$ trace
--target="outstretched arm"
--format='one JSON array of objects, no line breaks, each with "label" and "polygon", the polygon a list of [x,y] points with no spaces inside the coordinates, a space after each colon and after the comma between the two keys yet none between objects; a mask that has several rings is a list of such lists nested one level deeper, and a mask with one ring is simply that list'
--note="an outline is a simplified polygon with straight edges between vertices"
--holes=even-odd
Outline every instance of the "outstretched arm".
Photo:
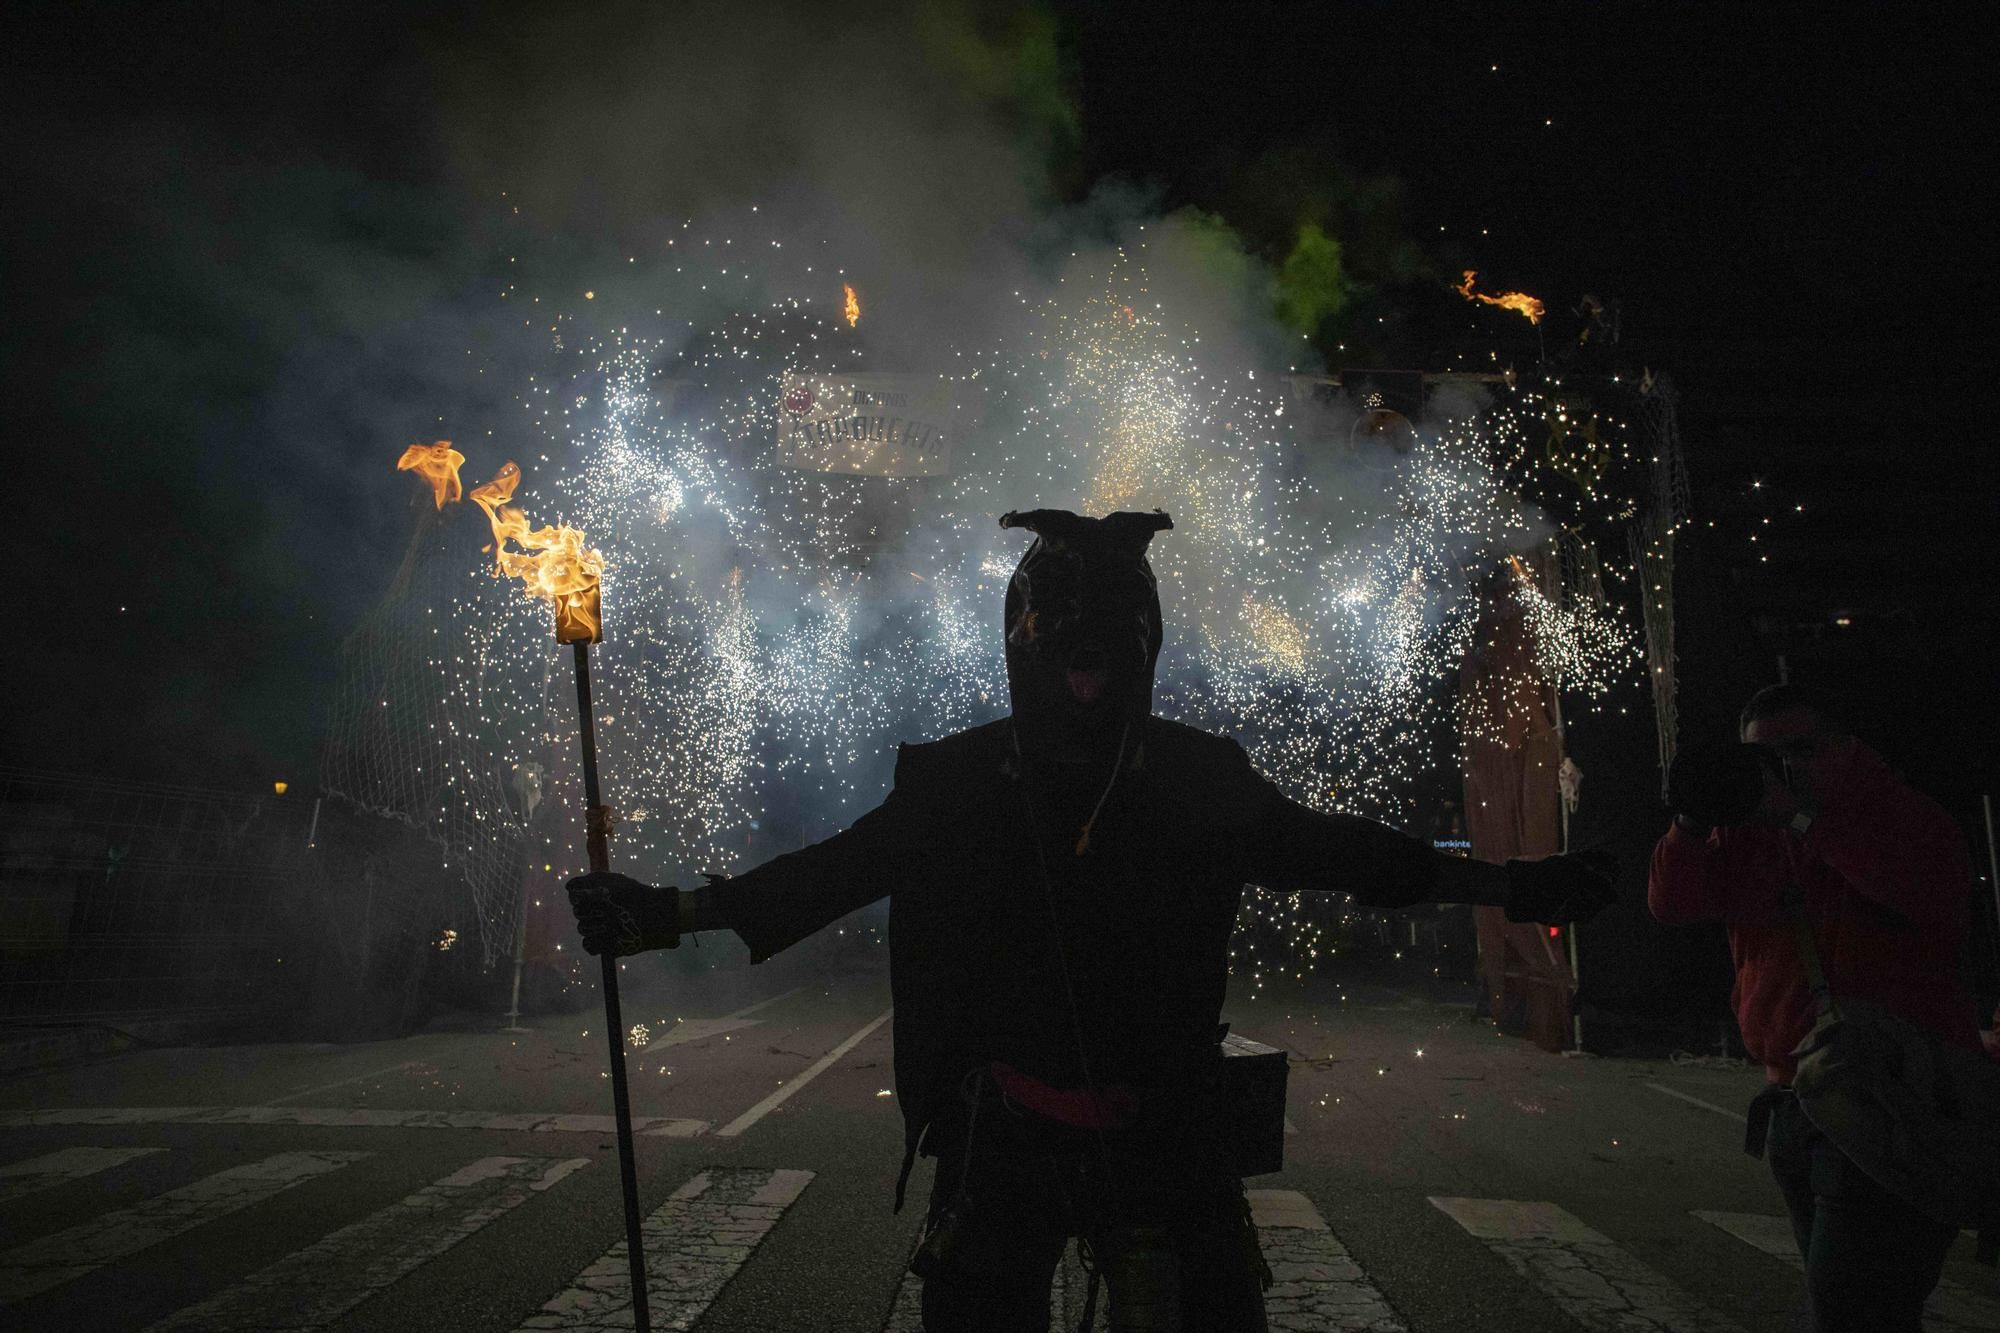
[{"label": "outstretched arm", "polygon": [[1554,856],[1537,861],[1513,860],[1503,866],[1449,855],[1390,827],[1358,816],[1317,811],[1290,798],[1255,770],[1238,749],[1242,770],[1236,776],[1247,794],[1245,865],[1247,880],[1281,891],[1342,891],[1368,906],[1395,910],[1427,901],[1504,907],[1510,920],[1558,923],[1588,917],[1612,900],[1607,864],[1588,856]]},{"label": "outstretched arm", "polygon": [[725,926],[734,930],[750,949],[752,963],[761,962],[855,910],[892,893],[900,870],[913,864],[917,855],[917,821],[913,819],[915,800],[900,788],[848,829],[818,843],[775,858],[741,875],[725,880],[713,879],[693,896],[697,908],[690,916],[689,929]]},{"label": "outstretched arm", "polygon": [[620,955],[676,946],[682,933],[732,928],[749,947],[753,962],[761,962],[853,911],[895,891],[904,871],[916,864],[924,825],[920,793],[900,781],[885,801],[846,830],[820,842],[773,859],[735,878],[709,877],[705,887],[687,890],[650,886],[614,873],[591,874],[571,880],[567,886],[585,949],[592,953],[613,952]]}]

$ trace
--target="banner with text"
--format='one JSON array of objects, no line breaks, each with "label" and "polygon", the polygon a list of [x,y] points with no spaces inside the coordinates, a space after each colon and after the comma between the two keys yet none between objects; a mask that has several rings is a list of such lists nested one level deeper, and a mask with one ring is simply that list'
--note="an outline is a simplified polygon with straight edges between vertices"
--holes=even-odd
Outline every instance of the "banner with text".
[{"label": "banner with text", "polygon": [[804,470],[890,477],[949,475],[951,462],[953,385],[937,377],[886,373],[812,374],[787,371],[783,378],[778,441],[779,461],[784,466]]}]

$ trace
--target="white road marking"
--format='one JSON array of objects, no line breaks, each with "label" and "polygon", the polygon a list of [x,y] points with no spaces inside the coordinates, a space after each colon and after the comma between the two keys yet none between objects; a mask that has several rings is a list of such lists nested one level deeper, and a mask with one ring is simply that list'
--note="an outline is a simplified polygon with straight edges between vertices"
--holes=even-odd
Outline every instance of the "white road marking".
[{"label": "white road marking", "polygon": [[[1949,1278],[1942,1278],[1925,1305],[1925,1325],[1929,1333],[1972,1333],[2000,1329],[2000,1304]],[[1694,1210],[1691,1215],[1720,1229],[1764,1253],[1802,1272],[1804,1267],[1789,1218],[1785,1216]]]},{"label": "white road marking", "polygon": [[[641,1225],[645,1251],[649,1312],[655,1329],[686,1329],[695,1323],[814,1177],[811,1171],[723,1169],[703,1172],[683,1185]],[[609,1333],[633,1328],[626,1247],[622,1236],[563,1290],[520,1326],[521,1330],[563,1330],[567,1333]]]},{"label": "white road marking", "polygon": [[324,1084],[308,1088],[269,1100],[261,1105],[274,1106],[366,1080],[380,1077],[414,1067],[421,1062],[410,1060]]},{"label": "white road marking", "polygon": [[1646,1082],[1644,1086],[1697,1107],[1716,1113],[1740,1123],[1747,1123],[1747,1118],[1743,1113],[1720,1106],[1656,1082]]},{"label": "white road marking", "polygon": [[[587,1114],[290,1107],[258,1106],[64,1108],[0,1115],[0,1128],[59,1125],[196,1124],[208,1125],[293,1125],[321,1127],[464,1129],[548,1133],[615,1133],[614,1116]],[[693,1137],[707,1129],[709,1121],[643,1116],[632,1119],[635,1132],[658,1137]]]},{"label": "white road marking", "polygon": [[200,1330],[211,1333],[272,1329],[320,1329],[551,1185],[588,1164],[588,1159],[489,1157],[477,1161],[375,1213],[339,1230],[151,1326],[151,1330]]},{"label": "white road marking", "polygon": [[1403,1333],[1406,1328],[1378,1288],[1368,1279],[1305,1194],[1283,1190],[1251,1190],[1247,1192],[1262,1254],[1276,1281],[1265,1297],[1268,1325],[1276,1333],[1306,1333],[1311,1330],[1341,1330],[1356,1333]]},{"label": "white road marking", "polygon": [[166,1150],[156,1147],[121,1148],[81,1146],[62,1149],[42,1156],[0,1166],[0,1202],[31,1194],[95,1174],[135,1159]]},{"label": "white road marking", "polygon": [[759,1024],[762,1020],[750,1018],[722,1017],[709,1019],[700,1018],[685,1020],[672,1029],[668,1034],[640,1049],[639,1054],[649,1053],[673,1046],[709,1039]]},{"label": "white road marking", "polygon": [[368,1156],[365,1152],[287,1152],[221,1172],[0,1254],[0,1304],[15,1302],[84,1275],[100,1267],[265,1200],[285,1190]]},{"label": "white road marking", "polygon": [[[1052,1282],[1050,1316],[1052,1329],[1059,1333],[1067,1333],[1078,1326],[1082,1318],[1083,1308],[1088,1299],[1089,1275],[1083,1270],[1074,1238],[1067,1243]],[[1109,1302],[1105,1288],[1100,1280],[1097,1308],[1090,1327],[1092,1333],[1109,1329]]]},{"label": "white road marking", "polygon": [[733,1137],[739,1135],[820,1074],[832,1066],[891,1017],[893,1008],[879,1016],[851,1035],[794,1078],[788,1081],[747,1111],[715,1132],[717,1137]]},{"label": "white road marking", "polygon": [[[1309,1200],[1297,1191],[1253,1190],[1247,1192],[1261,1249],[1276,1281],[1265,1297],[1269,1327],[1275,1333],[1403,1333],[1407,1327],[1353,1259]],[[1055,1272],[1051,1288],[1051,1327],[1066,1332],[1080,1321],[1089,1283],[1071,1243]],[[921,1333],[921,1281],[905,1272],[883,1333]],[[1093,1329],[1109,1329],[1109,1295],[1101,1285]]]},{"label": "white road marking", "polygon": [[1547,1202],[1433,1197],[1429,1200],[1587,1329],[1621,1333],[1656,1330],[1666,1333],[1743,1333],[1738,1325],[1701,1304],[1676,1284],[1644,1264],[1562,1208]]},{"label": "white road marking", "polygon": [[640,1049],[640,1053],[647,1053],[671,1046],[705,1039],[755,1025],[764,1021],[749,1016],[797,993],[800,988],[796,987],[718,1018],[700,1018],[682,1021],[661,1038]]},{"label": "white road marking", "polygon": [[[922,1304],[922,1281],[906,1269],[902,1273],[889,1316],[881,1333],[923,1333]],[[1059,1309],[1052,1298],[1051,1318],[1053,1327],[1062,1328]],[[910,1237],[905,1253],[912,1253],[921,1236],[921,1230]]]},{"label": "white road marking", "polygon": [[[1078,1264],[1073,1240],[1068,1245],[1054,1273],[1050,1291],[1049,1326],[1059,1333],[1068,1333],[1080,1318],[1088,1279]],[[889,1317],[881,1333],[923,1333],[922,1281],[906,1269],[899,1284]],[[1105,1295],[1100,1288],[1098,1311],[1092,1325],[1093,1330],[1108,1328]],[[913,1252],[920,1232],[910,1238],[909,1247]]]}]

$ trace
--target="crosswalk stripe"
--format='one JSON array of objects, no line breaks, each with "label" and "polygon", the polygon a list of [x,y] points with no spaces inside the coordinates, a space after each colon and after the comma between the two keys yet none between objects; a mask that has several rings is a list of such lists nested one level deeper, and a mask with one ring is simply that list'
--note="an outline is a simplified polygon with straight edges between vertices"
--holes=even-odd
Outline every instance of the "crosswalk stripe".
[{"label": "crosswalk stripe", "polygon": [[[615,1133],[615,1117],[595,1114],[304,1107],[265,1105],[257,1106],[60,1108],[0,1115],[0,1128],[44,1126],[167,1124],[304,1126],[341,1128],[460,1129],[546,1133]],[[632,1119],[635,1132],[654,1137],[694,1137],[706,1131],[710,1122],[695,1119],[639,1116]]]},{"label": "crosswalk stripe", "polygon": [[[1925,1305],[1926,1327],[1934,1333],[1971,1333],[2000,1329],[2000,1304],[1947,1277],[1942,1278]],[[1804,1266],[1789,1219],[1783,1216],[1702,1210],[1695,1210],[1690,1214],[1802,1272]]]},{"label": "crosswalk stripe", "polygon": [[1644,1264],[1567,1211],[1549,1202],[1433,1197],[1429,1201],[1485,1245],[1587,1329],[1634,1333],[1649,1329],[1670,1333],[1743,1333],[1739,1326],[1701,1304],[1670,1280]]},{"label": "crosswalk stripe", "polygon": [[62,1149],[42,1156],[0,1166],[0,1201],[10,1200],[93,1175],[137,1158],[164,1151],[157,1147],[137,1147],[121,1148],[81,1146]]},{"label": "crosswalk stripe", "polygon": [[[1267,1324],[1274,1333],[1319,1333],[1336,1329],[1346,1333],[1405,1333],[1406,1328],[1379,1289],[1372,1284],[1309,1200],[1295,1190],[1250,1190],[1248,1195],[1261,1250],[1275,1280],[1266,1297]],[[1072,1328],[1081,1315],[1089,1280],[1070,1246],[1055,1273],[1051,1291],[1051,1324],[1060,1331]],[[905,1273],[883,1333],[917,1333],[921,1328],[921,1281]],[[1094,1328],[1109,1328],[1108,1294],[1101,1289]]]},{"label": "crosswalk stripe", "polygon": [[[656,1328],[687,1329],[700,1317],[815,1175],[803,1170],[720,1169],[702,1172],[678,1188],[662,1206],[644,1220],[642,1228],[650,1316]],[[619,1240],[519,1327],[523,1330],[563,1330],[567,1333],[595,1333],[631,1329],[633,1322],[625,1241]]]},{"label": "crosswalk stripe", "polygon": [[[922,1333],[922,1281],[906,1269],[902,1274],[883,1333]],[[1061,1328],[1059,1306],[1052,1300],[1051,1319],[1056,1327]],[[906,1253],[913,1251],[921,1235],[921,1230],[909,1239]]]},{"label": "crosswalk stripe", "polygon": [[83,1275],[112,1262],[270,1198],[281,1192],[368,1156],[365,1152],[285,1152],[255,1162],[229,1169],[0,1254],[0,1304],[13,1303]]},{"label": "crosswalk stripe", "polygon": [[589,1162],[587,1158],[495,1157],[481,1159],[352,1224],[151,1326],[151,1331],[198,1329],[213,1333],[258,1329],[309,1330],[328,1324]]},{"label": "crosswalk stripe", "polygon": [[1247,1191],[1263,1255],[1275,1282],[1265,1296],[1268,1325],[1273,1331],[1354,1330],[1369,1333],[1404,1333],[1405,1327],[1378,1288],[1367,1277],[1306,1196],[1295,1191],[1265,1189]]}]

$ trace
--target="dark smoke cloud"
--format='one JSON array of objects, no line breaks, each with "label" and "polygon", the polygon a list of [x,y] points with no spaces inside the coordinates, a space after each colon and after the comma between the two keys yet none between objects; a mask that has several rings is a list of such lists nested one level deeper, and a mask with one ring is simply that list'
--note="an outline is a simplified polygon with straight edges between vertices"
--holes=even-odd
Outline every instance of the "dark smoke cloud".
[{"label": "dark smoke cloud", "polygon": [[15,476],[65,628],[32,648],[10,640],[0,687],[27,706],[8,709],[7,758],[216,782],[309,771],[334,647],[382,587],[399,552],[410,489],[386,464],[410,439],[504,435],[513,424],[511,371],[532,356],[531,341],[497,298],[504,280],[533,265],[537,281],[562,288],[601,279],[622,260],[654,259],[669,228],[755,203],[773,227],[868,271],[883,330],[882,356],[912,364],[948,330],[957,346],[977,340],[990,295],[1025,273],[1052,175],[1075,132],[1050,19],[1029,8],[705,4],[479,7],[418,20],[343,5],[254,12],[181,5],[130,17],[76,9],[22,25],[4,135],[13,291],[4,352],[16,438],[40,446]]}]

